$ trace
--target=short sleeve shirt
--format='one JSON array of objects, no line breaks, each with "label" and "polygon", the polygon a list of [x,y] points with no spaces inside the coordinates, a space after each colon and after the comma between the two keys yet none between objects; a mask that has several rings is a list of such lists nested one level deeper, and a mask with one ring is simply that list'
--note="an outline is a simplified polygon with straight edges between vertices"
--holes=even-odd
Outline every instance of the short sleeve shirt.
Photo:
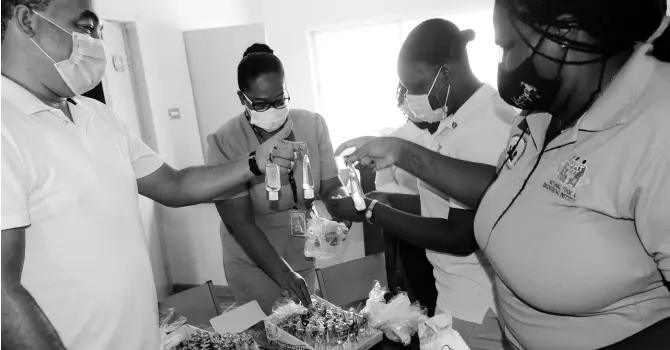
[{"label": "short sleeve shirt", "polygon": [[111,109],[96,101],[82,97],[69,105],[74,123],[57,109],[50,108],[25,89],[3,76],[2,89],[2,230],[25,227],[26,241],[25,259],[21,282],[36,300],[58,332],[66,347],[73,350],[158,349],[160,339],[157,323],[156,291],[139,209],[137,179],[153,173],[164,162],[122,123]]},{"label": "short sleeve shirt", "polygon": [[[313,261],[305,258],[303,252],[304,238],[291,237],[289,232],[290,224],[289,211],[294,205],[293,193],[287,175],[284,174],[278,202],[269,202],[264,177],[257,177],[249,182],[236,187],[217,200],[225,200],[249,196],[257,226],[264,232],[274,247],[291,266],[298,271],[315,266]],[[300,109],[291,109],[289,117],[293,122],[293,136],[296,141],[306,143],[311,164],[315,193],[319,193],[321,181],[339,177],[327,124],[321,115]],[[223,125],[219,130],[208,137],[207,163],[211,164],[225,162],[247,155],[258,148],[260,143],[245,114],[242,113]],[[221,232],[225,249],[237,258],[250,262],[247,255],[222,225]],[[304,199],[300,184],[302,183],[302,171],[295,171],[295,180],[298,187],[298,205],[304,205]]]},{"label": "short sleeve shirt", "polygon": [[[504,102],[493,87],[485,84],[453,115],[443,121],[437,131],[427,143],[427,147],[438,153],[457,159],[486,164],[495,165],[499,156],[505,149],[512,122],[516,115],[516,111]],[[428,250],[426,255],[433,265],[438,293],[437,307],[443,312],[450,311],[453,317],[470,322],[480,324],[490,307],[495,310],[492,282],[493,272],[487,262],[479,252],[466,257],[460,257]],[[419,180],[419,188],[422,216],[448,219],[450,208],[470,209],[424,182]]]},{"label": "short sleeve shirt", "polygon": [[[489,189],[477,211],[475,230],[477,240],[497,272],[496,285],[499,297],[499,308],[506,323],[506,331],[512,340],[528,349],[596,349],[618,342],[665,318],[670,317],[670,292],[662,283],[670,279],[670,97],[670,65],[647,55],[648,45],[643,45],[629,60],[609,87],[573,128],[567,130],[549,143],[533,173],[529,176],[540,154],[551,116],[544,114],[532,114],[522,119],[513,130],[506,152],[500,158],[498,179]],[[527,186],[510,206],[528,177]]]}]

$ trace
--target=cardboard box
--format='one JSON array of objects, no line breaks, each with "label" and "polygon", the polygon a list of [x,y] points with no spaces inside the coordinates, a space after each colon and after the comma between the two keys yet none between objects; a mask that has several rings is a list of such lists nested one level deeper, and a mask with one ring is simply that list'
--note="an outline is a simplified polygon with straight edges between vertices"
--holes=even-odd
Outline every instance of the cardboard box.
[{"label": "cardboard box", "polygon": [[[298,350],[317,350],[301,340],[291,335],[280,328],[270,320],[271,316],[264,320],[265,325],[266,335],[270,343],[278,345],[281,349]],[[368,350],[378,343],[382,341],[383,335],[381,332],[375,331],[372,337],[357,345],[353,350]],[[327,301],[316,296],[311,297],[329,305],[333,305]]]}]

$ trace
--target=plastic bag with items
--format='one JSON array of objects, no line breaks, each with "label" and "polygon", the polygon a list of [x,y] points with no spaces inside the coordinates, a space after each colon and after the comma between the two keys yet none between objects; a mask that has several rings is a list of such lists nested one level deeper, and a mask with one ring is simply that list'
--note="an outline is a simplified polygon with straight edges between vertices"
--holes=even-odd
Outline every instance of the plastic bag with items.
[{"label": "plastic bag with items", "polygon": [[308,227],[306,240],[304,248],[304,256],[319,259],[327,259],[337,256],[342,247],[342,243],[347,239],[349,232],[349,228],[344,224],[322,218],[315,215],[308,220]]},{"label": "plastic bag with items", "polygon": [[389,291],[377,282],[370,292],[363,312],[368,315],[370,326],[383,332],[389,340],[400,342],[404,345],[409,345],[413,335],[417,333],[419,325],[427,320],[426,311],[418,302],[411,303],[407,294],[403,292],[396,294],[390,301],[386,302],[384,296]]},{"label": "plastic bag with items", "polygon": [[187,321],[186,317],[176,313],[174,308],[168,308],[164,309],[159,309],[159,327],[160,331],[166,334],[171,333],[186,323]]},{"label": "plastic bag with items", "polygon": [[419,327],[420,349],[423,350],[471,350],[458,332],[452,328],[452,319],[451,315],[448,311],[447,313],[438,315],[420,324]]}]

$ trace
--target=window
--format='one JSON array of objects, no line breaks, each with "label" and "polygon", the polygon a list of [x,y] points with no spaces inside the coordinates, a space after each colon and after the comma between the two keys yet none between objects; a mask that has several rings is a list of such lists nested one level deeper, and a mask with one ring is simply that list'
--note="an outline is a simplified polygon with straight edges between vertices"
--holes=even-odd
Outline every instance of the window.
[{"label": "window", "polygon": [[[350,138],[369,135],[377,136],[386,134],[404,123],[406,117],[397,109],[396,92],[398,81],[396,70],[397,56],[402,43],[412,29],[422,21],[398,21],[380,25],[333,31],[313,32],[314,58],[318,88],[318,102],[319,110],[327,119],[334,148]],[[458,25],[462,29],[473,29],[476,33],[476,39],[468,45],[470,63],[475,74],[480,80],[496,86],[497,72],[497,64],[500,60],[502,52],[495,44],[491,10],[443,17]]]}]

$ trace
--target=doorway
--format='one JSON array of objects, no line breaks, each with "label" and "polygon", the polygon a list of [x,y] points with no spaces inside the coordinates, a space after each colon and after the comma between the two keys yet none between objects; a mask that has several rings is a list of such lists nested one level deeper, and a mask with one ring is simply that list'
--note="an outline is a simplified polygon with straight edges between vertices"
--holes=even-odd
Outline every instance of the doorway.
[{"label": "doorway", "polygon": [[[89,97],[96,99],[110,106],[127,127],[130,132],[138,136],[151,148],[157,152],[154,124],[147,98],[140,97],[147,95],[139,48],[139,43],[134,24],[111,21],[102,21],[103,27],[102,37],[105,44],[108,64],[105,76],[101,84],[89,93]],[[157,205],[151,200],[142,196],[138,196],[139,206],[148,250],[154,275],[154,280],[159,298],[166,296],[171,289],[171,280],[168,273],[168,268],[163,239],[157,217]]]}]

